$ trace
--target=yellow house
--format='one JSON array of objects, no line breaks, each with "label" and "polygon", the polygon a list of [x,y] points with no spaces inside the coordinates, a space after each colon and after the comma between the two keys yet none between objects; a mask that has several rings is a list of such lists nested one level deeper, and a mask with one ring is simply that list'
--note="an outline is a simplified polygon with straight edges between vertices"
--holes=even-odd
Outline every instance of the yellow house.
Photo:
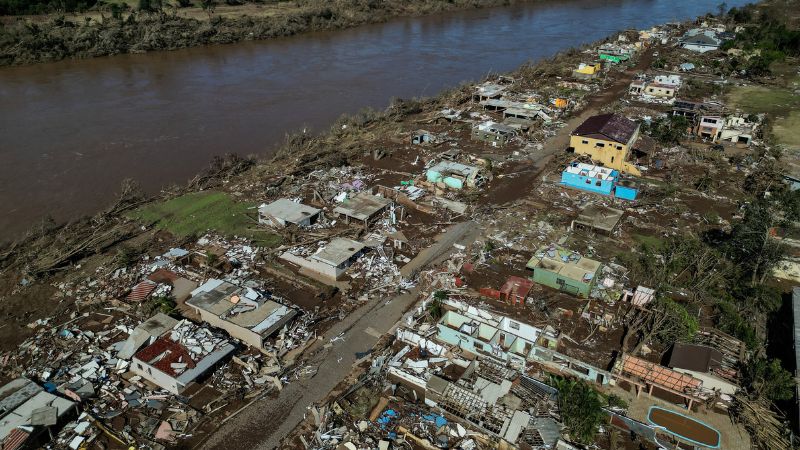
[{"label": "yellow house", "polygon": [[631,150],[639,137],[639,124],[623,116],[615,114],[603,114],[590,117],[574,130],[570,138],[570,146],[576,154],[589,155],[596,163],[636,176],[641,176],[640,172],[628,159]]},{"label": "yellow house", "polygon": [[579,64],[578,68],[573,71],[573,75],[577,78],[584,78],[584,79],[596,77],[600,72],[602,67],[601,63],[597,62],[596,63],[588,64],[583,63]]}]

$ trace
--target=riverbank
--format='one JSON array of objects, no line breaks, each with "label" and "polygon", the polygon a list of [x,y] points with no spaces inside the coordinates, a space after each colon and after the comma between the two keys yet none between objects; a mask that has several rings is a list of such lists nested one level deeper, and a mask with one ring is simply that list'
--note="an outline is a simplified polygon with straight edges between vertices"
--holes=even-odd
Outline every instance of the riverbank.
[{"label": "riverbank", "polygon": [[[565,2],[532,2],[504,8],[476,9],[395,20],[338,31],[307,33],[299,36],[184,49],[3,68],[0,72],[0,129],[9,131],[0,150],[0,195],[0,241],[10,241],[47,216],[60,223],[94,214],[109,204],[124,178],[134,178],[150,195],[173,183],[181,185],[208,166],[214,156],[230,151],[262,158],[271,156],[287,132],[306,129],[315,134],[324,131],[342,114],[353,114],[366,107],[384,110],[392,97],[409,98],[434,95],[459,83],[479,80],[491,72],[508,72],[528,61],[538,61],[575,46],[600,39],[617,29],[647,28],[677,17],[669,1],[607,3],[596,0],[574,0]],[[714,0],[700,0],[681,10],[681,20],[714,9]],[[574,33],[574,21],[585,21],[580,33]],[[11,182],[23,178],[29,183]]]},{"label": "riverbank", "polygon": [[307,1],[283,2],[265,5],[219,6],[210,10],[198,8],[166,8],[156,12],[146,11],[133,11],[124,13],[94,12],[81,14],[22,17],[6,16],[0,19],[4,25],[0,29],[0,66],[31,64],[74,58],[87,58],[129,53],[139,53],[283,37],[314,31],[328,31],[353,27],[364,24],[384,22],[396,17],[417,16],[461,10],[503,6],[534,0],[425,0],[366,2],[354,0],[331,2]]}]

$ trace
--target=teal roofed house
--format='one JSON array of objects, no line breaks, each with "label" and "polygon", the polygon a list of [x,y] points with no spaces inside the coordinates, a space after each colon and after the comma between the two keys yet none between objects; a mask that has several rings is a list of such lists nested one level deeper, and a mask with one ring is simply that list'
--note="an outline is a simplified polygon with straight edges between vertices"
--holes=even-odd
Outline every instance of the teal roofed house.
[{"label": "teal roofed house", "polygon": [[528,262],[526,267],[533,271],[533,281],[546,286],[583,298],[588,297],[599,275],[601,264],[594,260],[584,257],[577,253],[556,245],[550,245],[539,249]]},{"label": "teal roofed house", "polygon": [[445,186],[452,189],[460,190],[466,187],[476,187],[483,183],[484,179],[481,173],[481,169],[476,167],[449,161],[442,161],[437,164],[426,171],[426,177],[428,182],[435,183],[441,183]]}]

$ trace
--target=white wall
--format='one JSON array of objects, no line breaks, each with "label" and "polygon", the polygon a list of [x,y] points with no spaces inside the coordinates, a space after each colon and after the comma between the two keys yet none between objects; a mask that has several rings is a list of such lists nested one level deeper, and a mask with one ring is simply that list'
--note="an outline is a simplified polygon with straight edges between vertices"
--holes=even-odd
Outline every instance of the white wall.
[{"label": "white wall", "polygon": [[134,358],[131,365],[132,368],[132,372],[176,395],[180,393],[184,386],[180,385],[177,380],[177,379],[161,371],[138,359]]},{"label": "white wall", "polygon": [[345,270],[316,261],[308,259],[286,252],[279,257],[282,259],[301,267],[324,276],[333,280],[336,280]]}]

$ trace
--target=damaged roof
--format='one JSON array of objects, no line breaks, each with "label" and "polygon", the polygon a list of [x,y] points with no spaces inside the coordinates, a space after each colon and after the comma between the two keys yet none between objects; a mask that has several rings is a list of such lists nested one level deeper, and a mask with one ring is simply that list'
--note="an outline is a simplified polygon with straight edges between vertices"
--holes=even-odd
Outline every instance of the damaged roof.
[{"label": "damaged roof", "polygon": [[391,200],[365,192],[360,192],[355,196],[345,201],[334,209],[334,213],[341,214],[360,220],[367,220],[377,214],[390,204]]},{"label": "damaged roof", "polygon": [[624,211],[612,208],[599,204],[590,204],[583,209],[575,220],[575,223],[608,232],[611,232],[617,225],[624,214]]},{"label": "damaged roof", "polygon": [[639,125],[635,122],[621,115],[615,114],[603,114],[590,117],[573,131],[572,135],[611,140],[619,143],[626,144],[632,139],[638,129]]},{"label": "damaged roof", "polygon": [[335,238],[317,253],[312,255],[312,259],[334,266],[339,266],[357,254],[365,248],[364,244],[350,239],[342,238]]},{"label": "damaged roof", "polygon": [[622,362],[622,373],[637,377],[648,383],[663,387],[678,392],[687,393],[700,387],[702,381],[691,376],[630,355],[623,355]]},{"label": "damaged roof", "polygon": [[284,198],[281,198],[269,204],[264,204],[259,207],[259,212],[263,215],[268,215],[287,222],[295,224],[303,222],[305,219],[319,214],[321,210],[307,205]]},{"label": "damaged roof", "polygon": [[188,305],[206,311],[234,325],[248,329],[262,336],[269,336],[277,331],[297,315],[297,311],[286,306],[264,297],[253,289],[243,288],[227,282],[217,284],[215,279],[197,289],[208,286],[208,288],[199,292],[185,302]]},{"label": "damaged roof", "polygon": [[136,353],[133,357],[152,366],[164,373],[174,377],[178,375],[173,365],[184,365],[189,369],[196,367],[196,363],[192,358],[189,352],[184,346],[177,342],[173,341],[168,336],[162,336],[151,345]]},{"label": "damaged roof", "polygon": [[675,343],[673,347],[668,366],[677,369],[681,369],[704,373],[710,372],[712,370],[721,367],[723,356],[720,351],[708,346],[691,344]]}]

